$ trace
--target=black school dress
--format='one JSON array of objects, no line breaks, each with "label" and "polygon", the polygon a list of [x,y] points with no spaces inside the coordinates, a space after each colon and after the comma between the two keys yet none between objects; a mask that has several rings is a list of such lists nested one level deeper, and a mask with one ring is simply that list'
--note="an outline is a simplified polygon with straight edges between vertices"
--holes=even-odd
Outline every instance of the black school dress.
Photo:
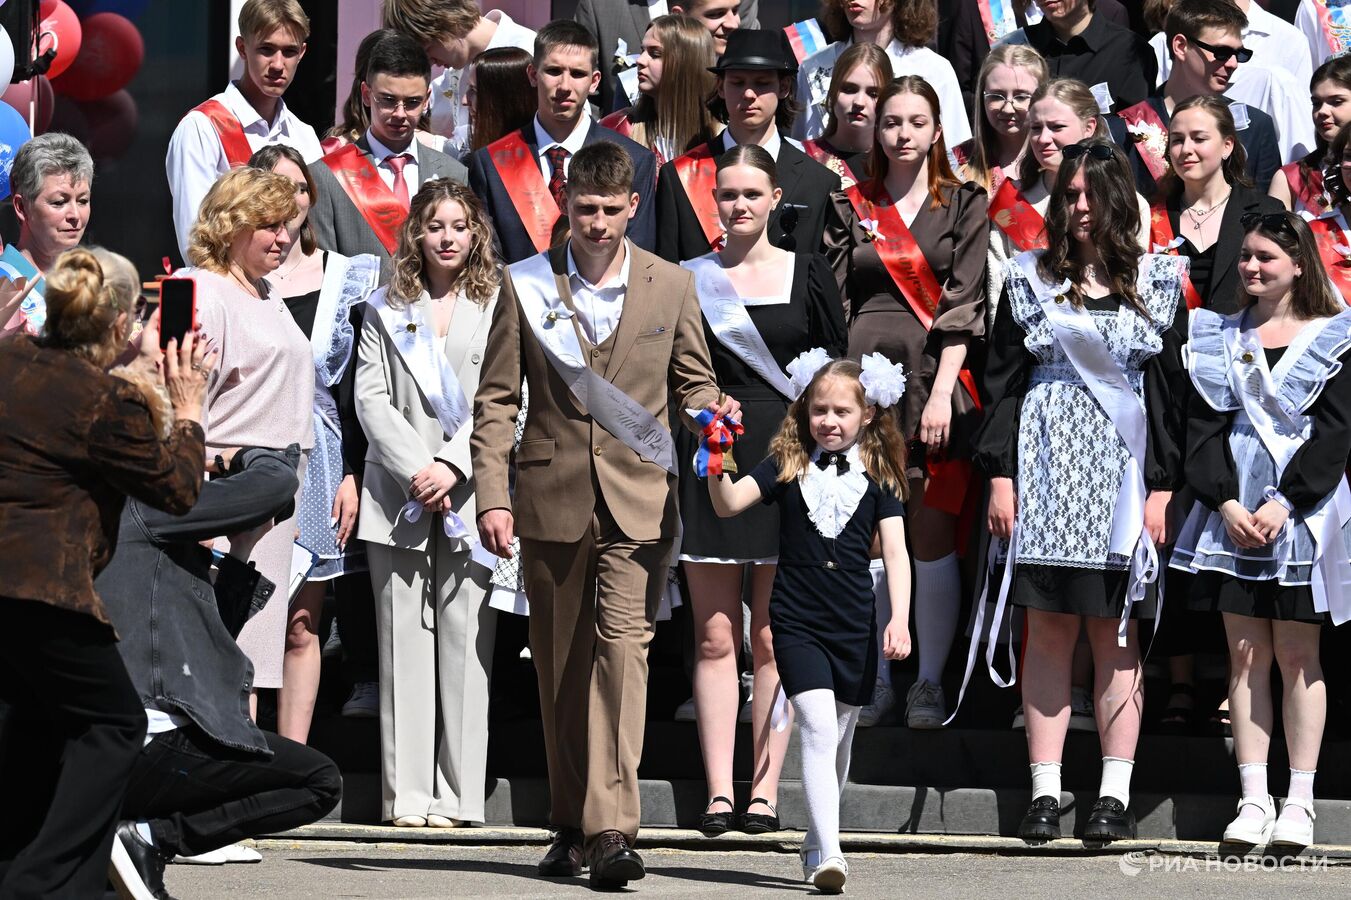
[{"label": "black school dress", "polygon": [[[863,473],[867,486],[851,517],[834,539],[825,538],[811,519],[799,479],[779,483],[777,461],[770,456],[750,473],[760,487],[764,503],[780,506],[779,561],[770,602],[770,618],[776,664],[788,698],[811,689],[832,689],[837,701],[858,707],[870,702],[877,675],[878,657],[875,604],[869,567],[872,536],[881,519],[905,515],[904,501]],[[852,464],[863,470],[855,453]]]}]

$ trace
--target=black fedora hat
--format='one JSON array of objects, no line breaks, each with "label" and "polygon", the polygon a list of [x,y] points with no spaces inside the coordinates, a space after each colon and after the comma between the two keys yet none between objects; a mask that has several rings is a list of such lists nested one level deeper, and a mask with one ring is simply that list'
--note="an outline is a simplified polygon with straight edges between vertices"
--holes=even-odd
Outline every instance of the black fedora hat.
[{"label": "black fedora hat", "polygon": [[786,34],[781,29],[736,29],[728,35],[724,52],[709,71],[719,75],[728,70],[771,70],[786,74],[795,74],[799,67]]}]

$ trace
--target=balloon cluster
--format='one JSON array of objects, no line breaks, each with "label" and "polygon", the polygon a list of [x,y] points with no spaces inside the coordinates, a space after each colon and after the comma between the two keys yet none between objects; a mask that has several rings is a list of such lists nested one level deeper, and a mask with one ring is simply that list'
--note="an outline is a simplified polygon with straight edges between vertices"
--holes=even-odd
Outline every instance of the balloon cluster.
[{"label": "balloon cluster", "polygon": [[[9,195],[8,175],[16,150],[33,135],[54,128],[68,132],[86,142],[94,158],[115,159],[127,150],[135,133],[138,117],[135,101],[125,89],[144,61],[144,42],[133,20],[142,15],[150,0],[41,0],[34,57],[55,51],[47,74],[11,84],[15,63],[14,49],[8,36],[0,30],[0,162],[0,200]],[[30,110],[34,119],[30,130]]]}]

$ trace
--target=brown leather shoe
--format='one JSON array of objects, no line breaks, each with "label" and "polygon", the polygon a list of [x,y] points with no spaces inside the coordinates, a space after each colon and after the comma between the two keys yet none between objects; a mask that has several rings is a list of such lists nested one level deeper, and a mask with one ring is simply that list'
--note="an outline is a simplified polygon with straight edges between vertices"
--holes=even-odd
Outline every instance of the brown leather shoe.
[{"label": "brown leather shoe", "polygon": [[551,844],[548,851],[538,865],[538,874],[544,877],[574,877],[581,874],[583,854],[583,833],[577,828],[563,827],[554,832]]},{"label": "brown leather shoe", "polygon": [[629,881],[640,880],[645,876],[645,869],[641,856],[629,846],[624,835],[617,831],[605,831],[595,838],[590,849],[590,886],[597,891],[624,888]]}]

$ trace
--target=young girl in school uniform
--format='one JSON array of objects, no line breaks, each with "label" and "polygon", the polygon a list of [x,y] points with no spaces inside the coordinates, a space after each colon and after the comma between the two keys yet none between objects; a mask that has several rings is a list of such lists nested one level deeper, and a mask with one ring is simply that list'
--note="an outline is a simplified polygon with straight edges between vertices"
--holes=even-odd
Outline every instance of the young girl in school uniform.
[{"label": "young girl in school uniform", "polygon": [[909,654],[910,568],[904,526],[906,479],[905,447],[894,418],[883,411],[899,399],[905,388],[903,370],[874,353],[862,365],[849,359],[830,361],[824,351],[813,349],[788,367],[796,381],[810,379],[770,444],[770,454],[747,477],[735,482],[718,476],[707,479],[710,497],[718,516],[735,516],[759,502],[780,504],[778,567],[769,608],[774,648],[784,692],[794,708],[801,731],[804,787],[810,821],[801,853],[804,879],[823,893],[842,893],[848,872],[839,841],[839,800],[847,776],[853,732],[862,706],[870,700],[878,664],[870,554],[874,534],[879,534],[893,608],[881,648],[886,659],[902,659]]}]

